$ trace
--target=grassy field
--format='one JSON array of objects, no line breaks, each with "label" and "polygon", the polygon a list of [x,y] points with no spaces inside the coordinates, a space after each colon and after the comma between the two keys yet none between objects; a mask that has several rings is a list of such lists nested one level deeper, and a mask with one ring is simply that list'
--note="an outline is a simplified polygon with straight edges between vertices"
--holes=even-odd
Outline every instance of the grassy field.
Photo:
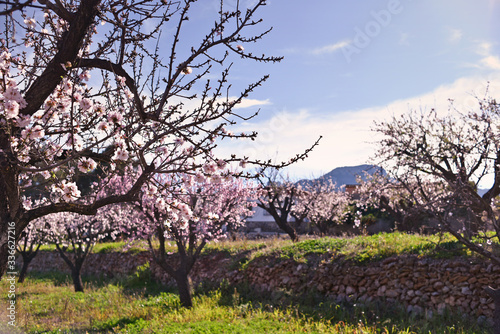
[{"label": "grassy field", "polygon": [[[86,293],[74,293],[70,277],[59,273],[32,273],[24,283],[17,286],[17,327],[27,333],[427,333],[486,333],[487,329],[477,325],[476,321],[457,314],[448,314],[427,318],[423,315],[417,317],[408,315],[401,307],[380,302],[373,305],[339,304],[315,294],[296,296],[285,291],[262,294],[246,286],[236,286],[203,284],[196,289],[193,309],[181,309],[175,290],[161,286],[151,280],[149,269],[145,267],[138,270],[136,274],[118,279],[84,278]],[[292,257],[301,262],[308,253],[338,253],[360,262],[406,253],[440,257],[469,256],[448,236],[437,236],[425,237],[397,233],[347,239],[326,238],[305,240],[294,245],[287,240],[274,239],[265,241],[235,241],[210,244],[205,252],[223,252],[231,256],[244,253],[247,263],[263,255],[274,255],[278,259]],[[123,251],[124,244],[101,244],[96,248],[96,252]],[[7,306],[7,295],[2,293],[0,301],[0,316]],[[0,287],[2,291],[8,291],[7,280],[1,280]],[[140,251],[142,246],[136,244],[133,251]]]}]

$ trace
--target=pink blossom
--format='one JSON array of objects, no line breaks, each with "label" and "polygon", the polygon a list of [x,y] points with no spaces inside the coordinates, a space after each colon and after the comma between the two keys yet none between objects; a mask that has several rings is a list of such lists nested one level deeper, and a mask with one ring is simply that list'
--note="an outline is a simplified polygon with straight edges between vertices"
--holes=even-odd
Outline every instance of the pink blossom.
[{"label": "pink blossom", "polygon": [[145,187],[144,186],[146,196],[147,196],[151,197],[158,193],[158,190],[156,186],[149,184]]},{"label": "pink blossom", "polygon": [[221,184],[223,180],[222,179],[221,175],[219,174],[214,174],[212,175],[211,176],[211,182],[215,184]]},{"label": "pink blossom", "polygon": [[65,180],[63,180],[61,186],[60,184],[60,189],[62,192],[62,199],[66,201],[69,201],[73,199],[78,198],[82,195],[78,188],[75,182],[68,182]]},{"label": "pink blossom", "polygon": [[89,98],[85,98],[80,101],[80,106],[82,109],[82,110],[86,111],[90,110],[93,106],[93,104],[92,100],[88,99]]},{"label": "pink blossom", "polygon": [[129,153],[124,149],[118,149],[115,153],[112,159],[114,160],[127,161],[129,157]]},{"label": "pink blossom", "polygon": [[123,119],[123,117],[121,113],[117,112],[113,112],[108,115],[108,121],[111,123],[118,124],[116,125],[120,124]]},{"label": "pink blossom", "polygon": [[33,127],[28,127],[21,131],[21,134],[22,138],[27,139],[33,140],[35,139],[42,138],[45,134],[44,130],[40,125],[36,125]]},{"label": "pink blossom", "polygon": [[216,172],[217,168],[217,165],[213,163],[208,163],[203,166],[203,170],[208,174],[212,174]]},{"label": "pink blossom", "polygon": [[97,164],[93,159],[84,157],[78,163],[78,168],[82,173],[86,173],[91,171],[95,169],[97,166]]},{"label": "pink blossom", "polygon": [[194,180],[193,176],[189,174],[186,174],[182,175],[182,177],[183,181],[186,186],[191,186],[193,184],[193,180]]},{"label": "pink blossom", "polygon": [[6,119],[10,119],[15,118],[18,116],[19,112],[19,106],[18,102],[14,101],[15,100],[10,100],[4,103],[4,107],[5,115]]},{"label": "pink blossom", "polygon": [[67,136],[67,140],[65,146],[72,149],[73,147],[77,150],[81,150],[83,147],[83,139],[77,134],[71,134],[70,132]]},{"label": "pink blossom", "polygon": [[104,107],[99,103],[95,103],[94,106],[94,112],[99,115],[102,115],[104,112]]},{"label": "pink blossom", "polygon": [[124,93],[125,95],[128,100],[131,101],[134,99],[134,95],[133,94],[130,90],[126,89],[125,88]]},{"label": "pink blossom", "polygon": [[189,221],[183,217],[182,216],[179,220],[179,228],[182,230],[187,230],[189,226]]},{"label": "pink blossom", "polygon": [[125,87],[126,82],[126,78],[121,76],[117,76],[118,83],[123,87],[124,85]]},{"label": "pink blossom", "polygon": [[89,81],[91,76],[88,70],[86,70],[79,75],[80,80],[85,81]]},{"label": "pink blossom", "polygon": [[62,91],[67,94],[71,94],[71,93],[73,89],[73,83],[70,81],[65,81],[62,86]]},{"label": "pink blossom", "polygon": [[0,70],[7,72],[9,69],[10,64],[11,54],[5,51],[3,51],[0,55]]},{"label": "pink blossom", "polygon": [[48,171],[43,171],[39,173],[41,174],[39,175],[42,175],[45,179],[49,179],[51,177],[51,173]]},{"label": "pink blossom", "polygon": [[16,121],[16,125],[21,128],[25,128],[26,127],[30,124],[31,120],[31,119],[29,115],[25,115],[27,116],[22,116],[17,118]]},{"label": "pink blossom", "polygon": [[6,89],[3,95],[5,99],[10,100],[16,101],[21,109],[26,107],[28,105],[27,104],[25,100],[19,91],[16,86],[13,86],[9,84]]},{"label": "pink blossom", "polygon": [[227,167],[227,162],[221,159],[218,159],[216,163],[217,163],[217,167],[221,170],[225,169],[226,165]]},{"label": "pink blossom", "polygon": [[31,129],[30,138],[31,140],[35,139],[42,138],[45,134],[44,130],[41,125],[36,125]]},{"label": "pink blossom", "polygon": [[73,94],[73,99],[78,102],[81,102],[83,97],[81,94],[82,93],[77,92]]},{"label": "pink blossom", "polygon": [[29,18],[28,16],[25,20],[24,18],[24,23],[26,24],[28,28],[33,29],[37,28],[36,27],[36,22],[34,18]]},{"label": "pink blossom", "polygon": [[192,212],[190,206],[185,203],[179,203],[177,207],[181,216],[181,218],[190,219],[192,215]]},{"label": "pink blossom", "polygon": [[108,122],[104,121],[103,121],[98,124],[97,129],[102,132],[108,132],[106,131],[110,128],[110,124]]},{"label": "pink blossom", "polygon": [[208,219],[211,220],[215,220],[219,219],[219,215],[215,213],[211,212],[209,213],[208,214]]},{"label": "pink blossom", "polygon": [[191,74],[193,71],[191,67],[186,67],[182,70],[182,74],[183,73],[187,75]]},{"label": "pink blossom", "polygon": [[32,208],[32,203],[31,199],[27,198],[24,198],[23,201],[23,205],[24,209],[29,210]]},{"label": "pink blossom", "polygon": [[184,139],[179,137],[174,139],[174,143],[177,145],[183,145],[184,141]]},{"label": "pink blossom", "polygon": [[205,182],[205,178],[206,179],[204,175],[202,174],[204,173],[199,172],[197,174],[196,172],[195,179],[197,183],[201,183]]},{"label": "pink blossom", "polygon": [[239,52],[240,50],[240,52],[244,51],[244,47],[241,45],[237,45],[236,47]]}]

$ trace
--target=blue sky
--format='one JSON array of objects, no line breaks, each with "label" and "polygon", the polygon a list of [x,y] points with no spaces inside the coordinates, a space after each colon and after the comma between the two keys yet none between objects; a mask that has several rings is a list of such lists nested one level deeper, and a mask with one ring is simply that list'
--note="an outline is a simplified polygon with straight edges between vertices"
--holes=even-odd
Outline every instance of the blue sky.
[{"label": "blue sky", "polygon": [[[467,0],[364,0],[348,1],[314,0],[308,2],[296,0],[271,0],[257,13],[264,21],[260,28],[273,27],[273,31],[257,44],[245,45],[246,51],[284,56],[284,60],[278,64],[258,64],[247,61],[237,63],[231,77],[236,86],[256,80],[261,75],[270,74],[272,78],[250,96],[252,109],[261,108],[260,116],[239,126],[237,130],[257,129],[262,137],[255,142],[235,143],[222,150],[228,153],[235,150],[253,157],[285,159],[304,149],[320,135],[324,136],[319,147],[311,154],[309,159],[288,169],[291,176],[296,178],[318,176],[336,167],[365,163],[373,154],[375,147],[372,143],[376,138],[370,130],[374,120],[383,120],[412,108],[432,108],[447,109],[447,100],[451,98],[464,108],[474,107],[472,94],[483,95],[489,81],[491,94],[500,93],[500,24],[497,18],[500,13],[500,0]],[[211,11],[216,11],[218,1],[204,2],[203,11],[193,13],[195,19],[205,18]],[[229,0],[229,7],[236,2]],[[253,0],[241,0],[249,4]]]}]

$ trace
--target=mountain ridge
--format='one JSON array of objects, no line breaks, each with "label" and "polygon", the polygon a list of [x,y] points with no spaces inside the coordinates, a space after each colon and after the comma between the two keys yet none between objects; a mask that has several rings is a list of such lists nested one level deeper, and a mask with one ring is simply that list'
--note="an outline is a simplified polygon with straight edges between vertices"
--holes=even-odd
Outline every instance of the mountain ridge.
[{"label": "mountain ridge", "polygon": [[334,183],[339,187],[346,185],[352,185],[357,184],[356,179],[357,176],[361,176],[365,180],[365,172],[371,175],[377,172],[381,171],[383,175],[387,174],[383,168],[379,166],[368,164],[362,164],[362,165],[338,167],[323,175],[313,180],[308,180],[306,179],[296,182],[301,185],[306,185],[311,182],[315,180],[330,180]]}]

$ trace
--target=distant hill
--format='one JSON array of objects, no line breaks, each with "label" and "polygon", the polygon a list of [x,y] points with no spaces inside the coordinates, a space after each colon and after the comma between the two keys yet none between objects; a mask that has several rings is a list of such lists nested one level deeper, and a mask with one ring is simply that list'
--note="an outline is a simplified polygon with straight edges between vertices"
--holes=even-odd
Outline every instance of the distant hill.
[{"label": "distant hill", "polygon": [[[365,164],[364,165],[352,166],[338,167],[316,179],[319,180],[327,180],[331,179],[337,186],[348,185],[352,185],[356,184],[356,176],[362,176],[364,180],[365,172],[372,175],[378,171],[381,171],[383,175],[387,175],[386,171],[381,167],[375,165]],[[297,184],[304,186],[313,180],[304,179],[297,182]],[[490,189],[479,188],[477,191],[480,196],[482,196]]]},{"label": "distant hill", "polygon": [[[359,176],[364,177],[365,172],[371,175],[377,172],[382,172],[383,175],[387,175],[384,169],[378,166],[366,164],[364,165],[354,166],[338,167],[318,178],[320,180],[331,180],[339,186],[346,185],[351,185],[356,184],[356,177]],[[297,183],[304,186],[311,181],[309,180],[302,180]]]}]

